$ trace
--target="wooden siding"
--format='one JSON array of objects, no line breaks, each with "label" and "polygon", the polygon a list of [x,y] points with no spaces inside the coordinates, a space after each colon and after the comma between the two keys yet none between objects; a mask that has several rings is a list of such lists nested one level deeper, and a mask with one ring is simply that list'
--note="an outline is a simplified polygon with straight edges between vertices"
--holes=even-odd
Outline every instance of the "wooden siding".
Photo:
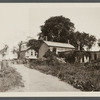
[{"label": "wooden siding", "polygon": [[36,51],[32,49],[30,49],[26,51],[25,56],[26,59],[37,59],[37,55],[38,55]]},{"label": "wooden siding", "polygon": [[44,54],[48,51],[49,47],[44,43],[43,43],[39,50],[39,58],[43,58]]}]

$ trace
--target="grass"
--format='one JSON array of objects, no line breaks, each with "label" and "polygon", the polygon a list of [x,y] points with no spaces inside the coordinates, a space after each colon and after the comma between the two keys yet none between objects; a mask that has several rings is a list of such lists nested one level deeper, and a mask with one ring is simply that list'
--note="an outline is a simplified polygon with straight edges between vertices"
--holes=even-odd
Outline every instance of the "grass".
[{"label": "grass", "polygon": [[70,84],[76,88],[81,90],[84,91],[100,91],[100,79],[99,81],[100,75],[100,68],[99,70],[97,69],[93,66],[92,65],[92,68],[90,64],[85,65],[81,64],[72,64],[68,63],[62,64],[61,62],[61,64],[57,62],[56,61],[55,65],[53,60],[53,66],[52,64],[48,65],[46,61],[34,61],[36,62],[31,62],[29,66],[30,68],[38,70],[42,72],[42,73],[49,74],[53,75],[61,79],[61,80],[66,82]]},{"label": "grass", "polygon": [[7,67],[2,70],[0,70],[0,92],[4,92],[13,88],[18,87],[24,87],[24,85],[22,81],[22,76],[17,72],[15,68],[9,67]]}]

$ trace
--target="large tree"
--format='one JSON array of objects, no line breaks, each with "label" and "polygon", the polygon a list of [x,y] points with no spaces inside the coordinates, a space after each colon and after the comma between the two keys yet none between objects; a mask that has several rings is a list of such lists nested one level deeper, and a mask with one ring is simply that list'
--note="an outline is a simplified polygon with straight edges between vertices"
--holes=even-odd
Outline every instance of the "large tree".
[{"label": "large tree", "polygon": [[27,46],[37,51],[38,53],[39,51],[39,49],[43,42],[44,41],[33,39],[32,39],[28,41]]},{"label": "large tree", "polygon": [[80,46],[80,50],[84,50],[84,47],[88,47],[86,48],[89,49],[94,45],[96,41],[96,37],[93,35],[89,35],[89,33],[82,32],[76,31],[78,32],[71,33],[70,36],[69,40],[70,44],[71,44],[76,47],[77,50],[79,45]]},{"label": "large tree", "polygon": [[5,44],[3,48],[3,49],[0,50],[0,54],[2,55],[3,58],[5,56],[8,49],[9,48],[8,45]]},{"label": "large tree", "polygon": [[43,41],[44,39],[45,41],[47,36],[47,40],[50,41],[58,42],[67,43],[69,40],[69,43],[76,47],[76,49],[78,49],[78,45],[80,45],[80,49],[83,50],[85,46],[89,49],[90,49],[95,42],[96,40],[95,36],[91,35],[88,34],[90,33],[80,32],[74,32],[75,26],[74,28],[74,23],[71,22],[69,18],[66,18],[62,16],[54,16],[56,17],[52,17],[45,21],[45,24],[41,26],[41,33],[38,34],[40,40],[42,37]]},{"label": "large tree", "polygon": [[20,58],[21,48],[23,42],[21,40],[18,44],[18,47],[13,47],[13,51],[12,49],[13,54],[17,54],[18,60]]},{"label": "large tree", "polygon": [[50,41],[64,42],[68,42],[68,40],[70,32],[74,31],[75,27],[74,28],[74,23],[71,22],[69,18],[66,18],[62,16],[54,16],[56,17],[52,17],[45,21],[45,24],[41,26],[41,33],[37,34],[39,35],[39,39],[42,38],[43,38],[45,41],[47,36],[47,40]]}]

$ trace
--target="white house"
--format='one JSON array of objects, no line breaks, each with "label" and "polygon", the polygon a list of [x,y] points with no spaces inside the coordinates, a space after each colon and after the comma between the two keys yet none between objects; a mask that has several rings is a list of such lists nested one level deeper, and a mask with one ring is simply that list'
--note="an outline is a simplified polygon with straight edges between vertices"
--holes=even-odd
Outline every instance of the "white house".
[{"label": "white house", "polygon": [[28,47],[27,46],[27,42],[24,42],[21,47],[20,59],[37,59],[38,57],[38,52],[37,54],[36,50],[32,49],[34,48]]},{"label": "white house", "polygon": [[38,54],[35,50],[30,48],[31,49],[27,49],[27,51],[25,53],[25,58],[28,59],[37,59],[38,58]]}]

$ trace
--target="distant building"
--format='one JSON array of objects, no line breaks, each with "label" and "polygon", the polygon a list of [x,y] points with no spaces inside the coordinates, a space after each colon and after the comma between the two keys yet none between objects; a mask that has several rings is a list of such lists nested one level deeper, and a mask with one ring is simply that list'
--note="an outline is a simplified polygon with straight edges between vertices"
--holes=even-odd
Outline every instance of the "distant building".
[{"label": "distant building", "polygon": [[18,57],[16,53],[13,53],[9,48],[7,51],[3,53],[1,49],[0,54],[0,61],[3,60],[8,60],[17,59]]},{"label": "distant building", "polygon": [[[80,52],[84,54],[80,57],[80,61],[78,62],[82,63],[93,62],[91,61],[100,59],[100,51],[75,51],[79,53]],[[76,59],[76,61],[78,57],[77,55]]]},{"label": "distant building", "polygon": [[47,41],[43,41],[43,43],[40,48],[39,51],[39,58],[43,58],[44,54],[49,50],[55,52],[57,54],[61,52],[68,51],[76,50],[75,49],[75,47],[70,44],[65,43],[53,42]]}]

